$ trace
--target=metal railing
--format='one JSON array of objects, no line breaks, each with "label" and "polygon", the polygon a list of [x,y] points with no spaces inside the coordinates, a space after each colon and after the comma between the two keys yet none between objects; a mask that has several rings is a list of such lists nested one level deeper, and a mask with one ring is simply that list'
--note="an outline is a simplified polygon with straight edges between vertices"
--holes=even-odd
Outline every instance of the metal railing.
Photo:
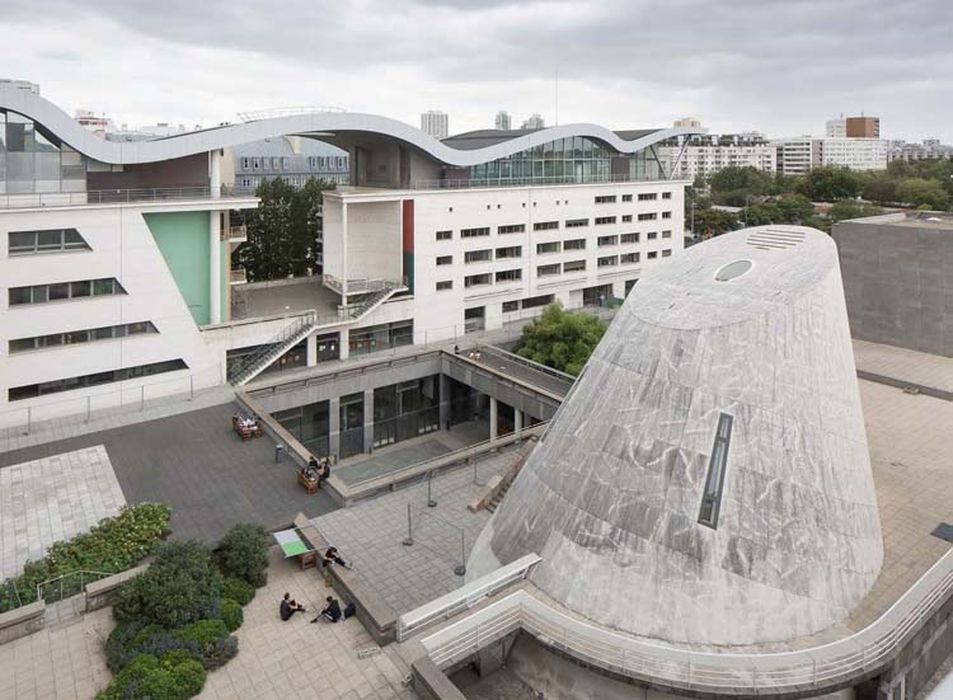
[{"label": "metal railing", "polygon": [[397,289],[406,286],[406,279],[399,282],[384,279],[370,278],[350,278],[346,280],[346,284],[336,276],[325,273],[322,277],[322,284],[329,289],[341,295],[352,295],[372,293],[390,289]]},{"label": "metal railing", "polygon": [[247,273],[244,267],[233,267],[230,271],[230,284],[242,284],[247,283]]},{"label": "metal railing", "polygon": [[236,226],[231,226],[222,230],[222,236],[220,240],[234,242],[242,242],[247,240],[247,225],[238,225]]},{"label": "metal railing", "polygon": [[116,572],[106,572],[86,570],[75,570],[41,582],[36,585],[36,599],[49,603],[62,600],[84,592],[86,584],[104,578],[115,575]]},{"label": "metal railing", "polygon": [[519,590],[477,612],[420,640],[434,661],[442,669],[464,659],[478,649],[516,629],[522,629],[547,646],[558,649],[583,662],[615,674],[666,685],[728,695],[740,691],[764,696],[808,688],[818,691],[847,683],[877,670],[899,652],[916,632],[953,593],[953,550],[942,557],[884,613],[861,631],[829,643],[780,653],[720,653],[693,651],[654,643],[594,625],[560,611],[525,590]]},{"label": "metal railing", "polygon": [[220,193],[213,193],[208,186],[184,186],[178,187],[116,189],[95,190],[79,192],[60,192],[25,194],[9,194],[0,196],[0,208],[33,208],[71,206],[190,200],[200,200],[223,197],[231,197],[242,198],[254,196],[254,191],[247,188],[223,186]]},{"label": "metal railing", "polygon": [[228,372],[228,382],[236,386],[252,378],[262,369],[309,333],[318,318],[314,311],[310,311],[297,318],[269,341],[259,347],[257,351],[251,354]]},{"label": "metal railing", "polygon": [[530,553],[505,566],[504,566],[428,603],[400,616],[397,625],[397,640],[401,641],[413,634],[436,622],[449,619],[459,613],[471,608],[491,596],[514,583],[525,579],[531,570],[541,559],[537,554]]},{"label": "metal railing", "polygon": [[530,370],[544,374],[554,379],[564,387],[567,394],[577,378],[572,375],[561,371],[517,354],[505,350],[497,346],[476,344],[476,350],[481,353],[481,361],[486,362],[485,356],[495,356],[511,363],[525,367]]},{"label": "metal railing", "polygon": [[669,183],[667,179],[660,174],[656,176],[638,176],[627,174],[590,175],[585,177],[565,176],[498,177],[494,178],[424,179],[413,181],[411,189],[431,190],[450,189],[517,187],[600,184],[654,181]]},{"label": "metal railing", "polygon": [[290,106],[276,108],[239,112],[237,115],[242,122],[248,122],[281,117],[320,113],[343,113],[347,111],[344,108],[336,106]]}]

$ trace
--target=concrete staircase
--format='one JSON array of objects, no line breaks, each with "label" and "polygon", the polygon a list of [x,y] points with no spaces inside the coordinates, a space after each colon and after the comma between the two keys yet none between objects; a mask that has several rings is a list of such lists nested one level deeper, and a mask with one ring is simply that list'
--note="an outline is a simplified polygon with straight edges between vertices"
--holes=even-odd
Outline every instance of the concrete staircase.
[{"label": "concrete staircase", "polygon": [[315,326],[317,319],[316,312],[312,311],[302,316],[296,317],[294,321],[268,342],[260,346],[257,351],[229,372],[228,379],[229,383],[234,386],[243,385],[255,377],[273,362],[308,335]]},{"label": "concrete staircase", "polygon": [[490,501],[486,506],[486,510],[492,513],[494,513],[501,502],[507,493],[512,482],[510,481],[505,481],[501,486],[494,494]]}]

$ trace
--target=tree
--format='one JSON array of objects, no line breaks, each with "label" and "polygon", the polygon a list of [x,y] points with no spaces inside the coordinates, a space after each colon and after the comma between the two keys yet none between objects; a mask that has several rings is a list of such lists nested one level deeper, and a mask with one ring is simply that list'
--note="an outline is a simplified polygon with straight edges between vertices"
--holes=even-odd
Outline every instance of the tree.
[{"label": "tree", "polygon": [[911,206],[940,210],[944,210],[948,208],[950,200],[939,180],[919,178],[907,178],[900,181],[897,187],[897,198],[902,202]]},{"label": "tree", "polygon": [[854,198],[859,195],[862,187],[862,177],[858,174],[844,168],[830,167],[822,167],[812,169],[806,173],[802,182],[800,192],[812,201],[833,202],[842,199]]},{"label": "tree", "polygon": [[864,186],[862,194],[865,199],[883,204],[891,204],[898,201],[897,190],[898,180],[892,177],[888,174],[872,176]]},{"label": "tree", "polygon": [[834,203],[830,208],[828,212],[828,217],[832,223],[848,219],[852,219],[876,215],[882,213],[881,208],[874,205],[854,200],[841,200]]},{"label": "tree", "polygon": [[298,191],[280,177],[263,182],[255,193],[261,200],[258,208],[249,211],[244,218],[248,239],[235,253],[235,262],[244,267],[250,281],[259,281],[304,275],[317,270],[322,233],[319,213],[323,200],[323,192],[334,187],[333,183],[311,179]]},{"label": "tree", "polygon": [[800,194],[786,194],[776,199],[776,204],[781,216],[780,223],[803,225],[803,222],[814,215],[814,207],[808,198]]},{"label": "tree", "polygon": [[694,216],[694,232],[698,234],[703,238],[720,235],[727,232],[734,230],[740,227],[738,216],[731,212],[707,207],[709,208],[696,209]]},{"label": "tree", "polygon": [[237,524],[230,529],[222,539],[215,553],[219,568],[225,576],[239,578],[256,587],[261,587],[266,583],[267,579],[269,537],[267,531],[259,525],[247,524]]},{"label": "tree", "polygon": [[606,329],[606,325],[596,317],[583,312],[569,312],[564,309],[559,301],[547,306],[542,315],[524,327],[517,351],[519,355],[561,371],[577,376],[597,345]]},{"label": "tree", "polygon": [[710,185],[713,199],[718,203],[736,206],[745,206],[747,198],[764,196],[769,193],[773,186],[773,176],[753,167],[738,167],[732,166],[721,169],[710,177]]}]

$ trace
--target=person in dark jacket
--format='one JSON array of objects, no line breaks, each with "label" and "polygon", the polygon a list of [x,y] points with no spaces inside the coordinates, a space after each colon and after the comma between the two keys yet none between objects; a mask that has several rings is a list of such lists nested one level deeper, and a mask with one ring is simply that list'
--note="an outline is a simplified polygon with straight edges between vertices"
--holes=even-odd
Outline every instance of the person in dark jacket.
[{"label": "person in dark jacket", "polygon": [[323,555],[323,566],[325,567],[329,566],[332,562],[349,569],[353,567],[338,554],[338,550],[334,546],[330,546]]},{"label": "person in dark jacket", "polygon": [[286,592],[280,604],[279,610],[281,621],[287,621],[297,612],[304,612],[306,608],[295,601],[296,600],[290,598],[290,593]]},{"label": "person in dark jacket", "polygon": [[326,604],[319,615],[310,622],[314,623],[318,622],[322,618],[334,623],[340,620],[342,616],[342,612],[338,601],[332,596],[328,596],[326,599]]}]

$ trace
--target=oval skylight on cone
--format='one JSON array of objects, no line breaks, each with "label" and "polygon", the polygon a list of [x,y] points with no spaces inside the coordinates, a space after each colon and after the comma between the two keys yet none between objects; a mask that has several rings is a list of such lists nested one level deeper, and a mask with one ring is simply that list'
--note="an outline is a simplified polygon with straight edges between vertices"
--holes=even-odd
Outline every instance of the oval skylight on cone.
[{"label": "oval skylight on cone", "polygon": [[748,272],[752,266],[751,260],[737,260],[721,267],[715,274],[715,280],[723,282],[732,280]]}]

